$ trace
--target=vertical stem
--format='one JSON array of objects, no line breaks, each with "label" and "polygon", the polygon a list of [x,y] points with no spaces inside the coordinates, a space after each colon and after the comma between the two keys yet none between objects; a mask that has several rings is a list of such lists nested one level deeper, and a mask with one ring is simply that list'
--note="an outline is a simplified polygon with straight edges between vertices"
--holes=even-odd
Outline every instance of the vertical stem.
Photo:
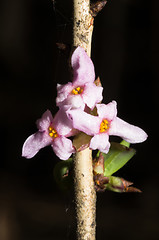
[{"label": "vertical stem", "polygon": [[74,20],[73,39],[73,45],[75,46],[79,46],[83,47],[89,56],[91,55],[91,43],[93,28],[93,18],[91,14],[90,13],[90,0],[74,0]]},{"label": "vertical stem", "polygon": [[[92,151],[88,148],[84,150],[76,153],[74,157],[74,174],[75,196],[77,220],[77,240],[95,240],[96,218],[96,193],[94,187],[93,177],[92,158]],[[83,47],[90,57],[91,51],[91,42],[93,27],[93,19],[90,13],[90,0],[74,0],[74,19],[73,40],[73,44],[75,47],[79,46]]]},{"label": "vertical stem", "polygon": [[92,164],[92,151],[88,148],[80,152],[77,152],[74,159],[74,170],[75,174],[74,178],[75,188],[75,196],[77,220],[77,240],[95,240],[96,220],[96,193],[94,187],[93,177]]}]

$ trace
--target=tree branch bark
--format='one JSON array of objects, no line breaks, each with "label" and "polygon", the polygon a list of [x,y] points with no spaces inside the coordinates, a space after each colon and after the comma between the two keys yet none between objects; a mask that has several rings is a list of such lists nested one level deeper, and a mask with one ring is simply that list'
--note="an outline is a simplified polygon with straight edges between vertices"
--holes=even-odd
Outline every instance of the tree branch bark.
[{"label": "tree branch bark", "polygon": [[[88,148],[84,150],[79,152],[74,155],[74,175],[75,197],[76,208],[77,228],[77,240],[95,240],[96,222],[96,193],[94,187],[93,175],[92,160],[92,151]],[[91,43],[93,27],[93,18],[90,12],[90,0],[74,0],[74,17],[73,40],[73,47],[82,46],[90,57],[91,51]]]},{"label": "tree branch bark", "polygon": [[90,0],[74,0],[74,19],[73,38],[73,45],[77,47],[78,46],[79,46],[83,47],[89,56],[91,55],[91,46],[93,27],[93,18],[90,12]]}]

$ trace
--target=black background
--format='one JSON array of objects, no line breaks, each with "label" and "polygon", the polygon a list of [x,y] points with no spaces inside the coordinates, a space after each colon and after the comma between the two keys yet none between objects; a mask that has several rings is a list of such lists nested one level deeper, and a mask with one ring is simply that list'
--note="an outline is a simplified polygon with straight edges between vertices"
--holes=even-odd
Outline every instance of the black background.
[{"label": "black background", "polygon": [[[72,1],[66,1],[58,0],[53,3],[47,0],[1,0],[0,5],[0,110],[0,231],[0,240],[48,240],[75,239],[75,226],[73,198],[71,193],[65,194],[61,193],[55,183],[52,174],[53,169],[58,160],[50,147],[43,149],[31,160],[27,160],[21,157],[21,151],[23,143],[28,136],[37,131],[35,121],[40,117],[46,109],[50,109],[54,115],[57,109],[55,105],[56,83],[65,83],[70,80],[70,74],[68,70],[68,59],[56,48],[56,42],[64,42],[71,45],[72,33]],[[138,152],[125,167],[116,174],[134,182],[135,186],[143,190],[143,194],[131,193],[120,194],[109,192],[97,195],[97,239],[103,240],[107,239],[154,240],[159,239],[158,217],[159,213],[159,205],[158,170],[159,166],[157,137],[158,131],[158,84],[159,70],[158,66],[159,52],[158,46],[159,4],[158,0],[117,0],[108,1],[106,8],[95,18],[92,47],[92,59],[95,65],[96,77],[100,76],[104,90],[104,103],[114,100],[118,101],[118,116],[128,122],[141,127],[149,134],[148,141],[133,146]]]}]

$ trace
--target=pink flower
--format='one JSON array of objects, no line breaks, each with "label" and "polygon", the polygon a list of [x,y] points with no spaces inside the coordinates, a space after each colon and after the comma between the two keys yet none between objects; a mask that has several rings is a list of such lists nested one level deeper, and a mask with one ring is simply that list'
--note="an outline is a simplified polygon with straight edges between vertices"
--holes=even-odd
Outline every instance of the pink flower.
[{"label": "pink flower", "polygon": [[65,137],[67,137],[72,135],[72,125],[68,119],[63,109],[60,109],[57,113],[53,119],[51,112],[48,110],[43,114],[42,118],[37,121],[38,132],[28,137],[23,146],[22,152],[22,156],[28,158],[32,158],[40,149],[45,147],[46,146],[51,145],[55,153],[59,158],[63,160],[67,160],[75,150],[72,145],[72,141],[69,139]]},{"label": "pink flower", "polygon": [[125,140],[130,143],[137,143],[145,141],[147,138],[147,134],[140,128],[130,124],[117,117],[117,112],[116,103],[117,102],[113,101],[106,105],[104,104],[96,104],[98,116],[94,116],[89,114],[85,112],[80,109],[75,109],[69,110],[68,109],[67,114],[70,119],[72,119],[73,125],[74,128],[79,130],[89,135],[93,136],[90,142],[90,148],[94,150],[98,148],[101,152],[108,153],[110,145],[109,140],[109,135],[114,135],[119,136]]},{"label": "pink flower", "polygon": [[80,108],[84,109],[86,104],[89,108],[93,109],[96,104],[102,101],[102,94],[103,88],[101,87],[97,87],[94,83],[95,77],[94,66],[91,60],[88,56],[83,48],[79,47],[77,47],[77,48],[74,52],[71,59],[71,63],[73,70],[73,82],[68,82],[67,84],[63,85],[58,84],[57,87],[57,93],[56,104],[60,107],[65,105],[69,105],[73,108]]}]

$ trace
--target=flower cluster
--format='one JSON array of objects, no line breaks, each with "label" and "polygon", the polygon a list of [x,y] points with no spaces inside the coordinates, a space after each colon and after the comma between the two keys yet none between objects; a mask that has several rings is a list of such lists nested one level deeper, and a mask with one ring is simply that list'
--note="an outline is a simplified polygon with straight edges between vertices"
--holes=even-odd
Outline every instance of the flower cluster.
[{"label": "flower cluster", "polygon": [[[82,47],[78,47],[74,52],[71,59],[71,63],[73,71],[73,81],[63,85],[57,84],[57,92],[56,105],[60,108],[53,119],[51,112],[48,110],[43,114],[42,118],[37,121],[38,132],[28,137],[23,146],[22,155],[27,158],[31,158],[42,148],[48,145],[51,145],[55,153],[60,159],[64,160],[68,159],[75,150],[72,141],[68,138],[82,132],[83,132],[92,137],[89,144],[90,149],[99,149],[101,152],[108,153],[110,145],[109,140],[109,135],[115,135],[120,137],[130,143],[137,143],[145,141],[148,135],[140,128],[130,124],[117,117],[117,105],[115,101],[113,101],[108,104],[100,104],[103,98],[102,95],[103,88],[94,84],[95,76],[94,65]],[[94,111],[97,115],[92,115]]]}]

